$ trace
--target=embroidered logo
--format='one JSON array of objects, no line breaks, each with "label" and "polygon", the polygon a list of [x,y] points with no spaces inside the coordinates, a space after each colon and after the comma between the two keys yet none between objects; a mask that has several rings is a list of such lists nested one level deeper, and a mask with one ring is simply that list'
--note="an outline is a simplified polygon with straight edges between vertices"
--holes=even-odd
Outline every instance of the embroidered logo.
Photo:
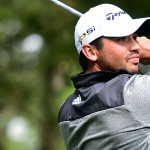
[{"label": "embroidered logo", "polygon": [[82,42],[84,38],[88,35],[89,35],[95,31],[95,27],[93,26],[86,30],[86,33],[84,33],[79,37],[79,41],[82,46]]},{"label": "embroidered logo", "polygon": [[72,105],[76,105],[81,103],[81,96],[80,95],[75,99],[73,100]]},{"label": "embroidered logo", "polygon": [[124,11],[119,11],[121,12],[113,13],[108,13],[106,16],[106,20],[114,20],[116,16],[117,17],[118,17],[124,14],[128,14]]},{"label": "embroidered logo", "polygon": [[82,46],[82,40],[86,37],[86,33],[83,33],[79,38],[79,40]]}]

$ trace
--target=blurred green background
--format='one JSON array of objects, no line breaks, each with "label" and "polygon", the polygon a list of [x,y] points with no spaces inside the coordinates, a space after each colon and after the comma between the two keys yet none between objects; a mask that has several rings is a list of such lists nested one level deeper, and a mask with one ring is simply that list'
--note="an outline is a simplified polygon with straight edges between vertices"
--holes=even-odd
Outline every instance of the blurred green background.
[{"label": "blurred green background", "polygon": [[[81,69],[78,63],[78,56],[74,44],[74,27],[78,19],[78,17],[54,4],[48,0],[0,0],[0,150],[65,150],[65,146],[58,127],[57,118],[59,109],[62,103],[74,89],[70,79],[71,76],[81,71]],[[119,6],[128,12],[133,18],[140,17],[150,16],[150,1],[146,0],[90,0],[63,0],[61,1],[83,13],[93,6],[103,3],[111,3]]]}]

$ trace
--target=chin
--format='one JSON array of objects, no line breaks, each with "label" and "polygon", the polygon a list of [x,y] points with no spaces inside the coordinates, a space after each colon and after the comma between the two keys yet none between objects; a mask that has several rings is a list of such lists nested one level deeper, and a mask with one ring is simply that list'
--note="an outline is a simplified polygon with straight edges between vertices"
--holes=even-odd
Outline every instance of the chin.
[{"label": "chin", "polygon": [[127,69],[125,69],[127,72],[135,74],[139,72],[139,68],[138,64],[128,64],[128,66],[127,64],[125,68]]},{"label": "chin", "polygon": [[130,73],[134,73],[135,74],[139,72],[139,68],[137,67],[133,67],[129,69],[126,70]]}]

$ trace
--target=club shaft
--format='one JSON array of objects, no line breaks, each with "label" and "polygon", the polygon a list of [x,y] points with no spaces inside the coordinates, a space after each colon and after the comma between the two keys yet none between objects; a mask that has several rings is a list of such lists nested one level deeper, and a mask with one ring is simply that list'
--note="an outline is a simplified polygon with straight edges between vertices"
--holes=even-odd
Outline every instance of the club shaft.
[{"label": "club shaft", "polygon": [[82,13],[80,13],[80,12],[65,4],[57,0],[49,0],[51,1],[57,5],[58,5],[63,8],[76,15],[80,17],[81,17]]}]

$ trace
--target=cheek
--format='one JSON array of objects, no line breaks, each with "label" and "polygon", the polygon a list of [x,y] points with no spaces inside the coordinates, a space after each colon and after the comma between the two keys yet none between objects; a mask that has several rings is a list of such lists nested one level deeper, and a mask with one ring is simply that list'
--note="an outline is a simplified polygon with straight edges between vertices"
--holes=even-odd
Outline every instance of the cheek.
[{"label": "cheek", "polygon": [[107,67],[112,69],[113,70],[118,70],[123,69],[127,67],[126,64],[127,66],[127,55],[125,50],[121,49],[120,48],[117,52],[117,49],[109,49],[111,50],[106,52],[108,53],[105,53],[106,57],[105,62],[107,65]]},{"label": "cheek", "polygon": [[121,64],[126,61],[126,55],[127,57],[126,50],[121,47],[122,48],[118,47],[120,48],[116,47],[114,48],[113,46],[110,50],[109,48],[108,51],[107,50],[105,55],[107,55],[106,58],[107,56],[107,61],[110,61],[114,63],[114,64],[117,63],[117,64],[120,63],[118,64],[122,63]]}]

